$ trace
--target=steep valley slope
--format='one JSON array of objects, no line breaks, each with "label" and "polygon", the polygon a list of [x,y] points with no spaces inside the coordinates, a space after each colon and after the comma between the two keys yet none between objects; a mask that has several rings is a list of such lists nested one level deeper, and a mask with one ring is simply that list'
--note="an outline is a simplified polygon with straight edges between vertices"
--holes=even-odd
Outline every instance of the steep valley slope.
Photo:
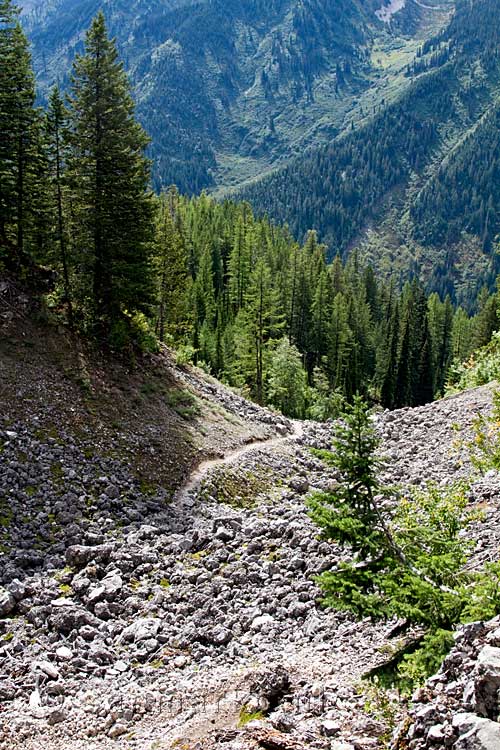
[{"label": "steep valley slope", "polygon": [[96,11],[102,8],[132,83],[140,120],[151,137],[156,187],[175,183],[182,192],[195,193],[204,188],[229,188],[261,175],[312,146],[327,142],[370,114],[384,100],[389,100],[410,83],[405,74],[423,40],[440,30],[454,4],[451,0],[406,1],[395,15],[388,14],[383,0],[232,0],[228,3],[220,0],[137,0],[131,3],[120,0],[21,0],[22,20],[33,46],[33,58],[41,99],[57,80],[66,89],[73,57],[82,51],[84,33]]},{"label": "steep valley slope", "polygon": [[315,228],[333,256],[338,252],[345,255],[357,248],[360,256],[389,277],[403,281],[411,274],[418,276],[433,290],[452,295],[464,305],[474,305],[482,284],[492,286],[500,267],[496,250],[500,226],[499,161],[499,8],[496,0],[460,0],[449,24],[421,46],[417,59],[409,66],[407,87],[384,99],[384,106],[368,110],[368,117],[351,130],[340,134],[327,145],[314,148],[262,180],[253,182],[237,194],[252,203],[255,209],[289,225],[292,233],[300,239],[308,229]]},{"label": "steep valley slope", "polygon": [[[339,549],[321,540],[309,519],[305,499],[315,489],[329,489],[337,478],[309,449],[331,445],[331,424],[293,423],[247,402],[195,370],[176,368],[166,353],[126,373],[119,365],[111,378],[87,355],[87,382],[76,382],[68,360],[55,360],[47,329],[24,318],[23,296],[10,291],[17,318],[7,315],[0,352],[0,517],[1,548],[0,581],[0,749],[88,750],[114,747],[159,750],[164,748],[249,750],[255,748],[347,750],[379,747],[386,728],[380,717],[367,712],[362,676],[385,661],[401,643],[393,624],[376,625],[322,608],[314,576],[338,560]],[[376,420],[387,459],[386,478],[400,484],[445,483],[471,473],[464,444],[474,417],[490,409],[491,388],[482,387],[421,408],[379,413]],[[482,508],[484,519],[474,528],[477,564],[496,557],[500,540],[500,509],[497,475],[475,479],[470,503]],[[199,410],[182,415],[164,401],[174,388],[195,397]],[[195,468],[203,458],[213,460],[202,471]]]}]

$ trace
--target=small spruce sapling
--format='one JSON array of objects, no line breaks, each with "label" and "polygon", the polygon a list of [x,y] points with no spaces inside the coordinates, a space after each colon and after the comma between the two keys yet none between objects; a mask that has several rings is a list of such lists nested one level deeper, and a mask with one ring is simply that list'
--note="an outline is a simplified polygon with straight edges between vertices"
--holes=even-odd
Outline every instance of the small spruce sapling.
[{"label": "small spruce sapling", "polygon": [[377,454],[379,444],[367,405],[357,396],[335,428],[333,451],[314,451],[338,471],[340,483],[331,493],[317,493],[310,501],[311,517],[321,527],[323,537],[336,542],[351,553],[352,558],[319,575],[318,581],[324,593],[324,603],[337,609],[350,611],[360,617],[383,619],[393,617],[404,618],[408,624],[423,626],[427,634],[422,645],[405,663],[406,676],[421,679],[425,671],[437,664],[431,653],[440,644],[439,659],[450,644],[449,632],[457,623],[470,620],[484,612],[491,617],[500,611],[500,565],[492,564],[484,571],[474,572],[466,568],[471,548],[463,532],[478,515],[467,511],[468,496],[467,485],[459,483],[444,489],[431,484],[426,489],[399,497],[393,489],[382,484],[379,478],[382,463]]}]

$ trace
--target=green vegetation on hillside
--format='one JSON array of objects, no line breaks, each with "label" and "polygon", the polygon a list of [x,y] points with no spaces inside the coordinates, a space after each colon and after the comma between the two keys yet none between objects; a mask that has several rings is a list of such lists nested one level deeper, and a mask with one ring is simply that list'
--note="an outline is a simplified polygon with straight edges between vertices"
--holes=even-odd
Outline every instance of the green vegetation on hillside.
[{"label": "green vegetation on hillside", "polygon": [[[455,296],[471,307],[479,290],[475,282],[492,284],[500,265],[493,243],[500,229],[498,110],[500,85],[498,4],[493,0],[459,0],[456,13],[447,29],[422,46],[416,63],[409,71],[415,78],[406,92],[363,127],[331,142],[329,146],[311,150],[271,176],[246,188],[240,196],[252,202],[258,213],[266,213],[277,221],[287,221],[294,235],[301,238],[312,227],[329,246],[329,254],[346,253],[364,236],[363,253],[372,256],[376,266],[384,267],[390,245],[394,247],[393,262],[402,273],[422,273],[434,291]],[[474,282],[466,278],[474,268]]]},{"label": "green vegetation on hillside", "polygon": [[[174,187],[156,197],[148,189],[148,164],[143,154],[148,139],[135,119],[127,81],[113,42],[108,38],[102,13],[97,16],[87,34],[85,52],[74,61],[72,91],[66,103],[55,88],[46,112],[35,109],[33,83],[26,43],[11,3],[3,0],[2,46],[16,76],[0,79],[2,129],[10,135],[2,154],[1,262],[15,274],[34,275],[43,265],[47,280],[45,304],[53,317],[115,349],[125,349],[131,341],[145,348],[156,348],[158,339],[179,348],[179,360],[196,362],[260,403],[274,405],[290,416],[326,419],[336,415],[341,400],[361,392],[389,407],[424,404],[443,392],[451,361],[466,359],[474,349],[488,342],[498,325],[495,298],[482,294],[477,315],[471,319],[462,308],[455,309],[449,297],[429,296],[415,279],[400,289],[391,282],[378,280],[369,266],[361,265],[355,252],[345,264],[337,257],[329,266],[325,247],[311,231],[301,246],[285,230],[255,216],[247,203],[218,203],[204,195],[192,199],[181,197]],[[418,159],[418,145],[411,158]]]},{"label": "green vegetation on hillside", "polygon": [[434,485],[400,498],[394,489],[382,484],[379,478],[381,463],[375,452],[379,444],[367,406],[357,396],[335,428],[333,452],[321,455],[338,470],[342,481],[333,492],[316,494],[310,501],[312,517],[321,528],[323,536],[338,543],[350,552],[352,557],[320,575],[318,580],[325,594],[324,603],[337,609],[351,611],[359,617],[378,619],[402,618],[407,624],[425,627],[425,637],[419,648],[404,660],[401,671],[411,688],[429,676],[453,642],[451,630],[459,622],[491,618],[500,611],[499,585],[500,565],[495,563],[478,572],[465,569],[473,546],[463,533],[478,516],[467,510],[468,498],[466,485],[453,485],[445,489]]},{"label": "green vegetation on hillside", "polygon": [[143,129],[134,121],[134,106],[128,90],[128,83],[114,45],[107,37],[103,14],[98,14],[87,34],[85,55],[78,57],[74,65],[72,91],[66,109],[57,90],[53,92],[47,113],[34,109],[34,87],[26,41],[19,25],[16,12],[9,0],[2,0],[0,7],[0,57],[2,68],[0,83],[0,129],[6,135],[0,155],[0,261],[17,274],[33,272],[35,264],[45,264],[58,271],[62,280],[60,301],[54,296],[51,301],[67,306],[69,323],[118,345],[128,340],[130,327],[136,323],[135,316],[147,310],[155,299],[150,254],[153,231],[153,199],[149,189],[149,165],[143,154],[148,141]]},{"label": "green vegetation on hillside", "polygon": [[417,282],[408,283],[400,293],[392,284],[378,281],[369,267],[362,269],[354,255],[345,266],[338,257],[329,266],[325,248],[311,231],[301,247],[285,231],[255,218],[248,204],[217,203],[203,195],[197,199],[181,198],[174,189],[160,198],[160,217],[156,242],[160,268],[176,270],[165,275],[166,288],[161,282],[156,328],[160,338],[180,346],[189,344],[194,360],[209,369],[214,375],[242,389],[262,403],[273,403],[291,416],[322,414],[329,417],[338,407],[338,394],[349,399],[357,392],[368,394],[390,407],[424,403],[443,391],[450,363],[467,358],[474,349],[488,342],[498,323],[495,298],[483,294],[478,315],[471,319],[462,308],[454,309],[449,297],[443,301],[435,294],[427,296]]},{"label": "green vegetation on hillside", "polygon": [[[46,96],[57,80],[64,90],[74,54],[81,51],[82,32],[100,7],[103,11],[131,79],[139,119],[152,137],[151,150],[155,188],[176,184],[183,193],[196,194],[206,187],[232,187],[263,173],[288,158],[301,154],[306,146],[326,143],[337,133],[369,115],[382,100],[391,97],[391,89],[407,87],[405,71],[422,39],[431,33],[424,21],[429,18],[434,33],[442,24],[447,13],[416,8],[418,17],[405,29],[383,23],[376,17],[383,0],[241,0],[200,2],[196,0],[149,0],[141,3],[116,0],[60,0],[55,4],[34,0],[35,7],[24,16],[28,35],[33,43],[35,71],[41,94]],[[440,6],[447,10],[451,0],[441,0]],[[397,15],[406,17],[411,11],[405,8]]]}]

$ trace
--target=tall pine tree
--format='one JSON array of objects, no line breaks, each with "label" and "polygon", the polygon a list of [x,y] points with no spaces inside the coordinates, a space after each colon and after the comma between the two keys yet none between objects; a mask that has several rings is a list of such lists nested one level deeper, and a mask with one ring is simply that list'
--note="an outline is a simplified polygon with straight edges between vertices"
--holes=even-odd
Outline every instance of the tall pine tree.
[{"label": "tall pine tree", "polygon": [[117,341],[121,338],[128,315],[138,311],[147,311],[154,298],[150,261],[153,209],[152,196],[149,190],[149,163],[143,155],[149,139],[134,118],[134,107],[125,73],[119,60],[115,44],[108,36],[103,13],[98,13],[86,37],[85,55],[77,57],[74,66],[69,114],[70,126],[68,173],[74,217],[74,233],[82,280],[80,300],[95,331],[106,338],[112,335]]},{"label": "tall pine tree", "polygon": [[4,256],[7,264],[18,269],[27,262],[27,237],[32,211],[33,183],[36,178],[37,136],[38,119],[34,109],[35,89],[28,44],[18,20],[18,12],[10,0],[0,0],[0,213],[0,247],[4,247]]}]

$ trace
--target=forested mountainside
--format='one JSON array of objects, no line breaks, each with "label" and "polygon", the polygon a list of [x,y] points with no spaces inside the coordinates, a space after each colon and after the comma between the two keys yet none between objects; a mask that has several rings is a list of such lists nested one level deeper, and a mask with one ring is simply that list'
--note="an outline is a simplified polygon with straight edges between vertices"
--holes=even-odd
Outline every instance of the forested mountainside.
[{"label": "forested mountainside", "polygon": [[228,186],[259,175],[310,145],[327,142],[345,128],[373,111],[373,107],[408,84],[403,72],[412,61],[420,39],[439,28],[451,5],[450,0],[428,0],[424,5],[410,0],[391,27],[379,18],[382,0],[231,0],[183,1],[141,0],[131,3],[120,0],[54,0],[50,3],[32,0],[20,4],[26,9],[22,19],[33,46],[33,60],[40,92],[43,96],[57,80],[65,87],[74,54],[82,51],[83,33],[99,8],[103,9],[132,82],[140,120],[152,138],[155,186],[177,184],[181,192],[196,193],[205,187]]},{"label": "forested mountainside", "polygon": [[66,88],[72,59],[83,47],[83,31],[98,7],[103,7],[132,81],[138,116],[152,138],[153,180],[156,189],[176,183],[181,193],[197,193],[203,188],[219,191],[236,190],[235,196],[250,201],[259,216],[266,212],[274,221],[286,222],[300,243],[308,230],[317,229],[320,241],[327,244],[329,259],[358,247],[359,257],[387,276],[396,273],[402,278],[420,276],[426,287],[472,310],[482,285],[492,286],[500,264],[494,243],[499,230],[498,129],[500,83],[498,65],[498,6],[493,0],[388,3],[354,0],[274,0],[240,0],[235,3],[149,0],[134,3],[58,0],[46,5],[33,1],[24,4],[23,22],[32,41],[34,65],[42,100],[56,78]]},{"label": "forested mountainside", "polygon": [[[0,0],[0,712],[0,750],[78,750],[89,747],[278,750],[489,750],[499,747],[500,581],[499,543],[500,395],[492,383],[427,404],[451,386],[481,385],[499,373],[500,295],[483,286],[470,312],[393,269],[391,280],[374,272],[363,249],[329,261],[328,250],[313,229],[297,242],[288,229],[256,214],[249,203],[181,195],[175,186],[154,194],[146,151],[148,138],[137,118],[129,81],[102,12],[96,14],[72,66],[68,96],[55,85],[44,108],[38,107],[29,47],[12,0]],[[496,78],[496,29],[469,43],[462,15],[423,48],[407,74],[419,78],[422,111],[445,111],[460,100],[468,113],[485,112],[477,129],[449,159],[449,173],[421,194],[422,226],[434,203],[435,242],[445,242],[460,231],[460,200],[466,203],[471,231],[481,228],[484,257],[492,250],[494,197],[483,212],[466,173],[467,149],[475,153],[482,191],[494,180],[495,119],[486,106]],[[371,163],[397,188],[397,176],[416,174],[442,136],[436,124],[404,109],[404,98],[377,120],[387,144],[398,128],[406,156],[393,164],[384,149]],[[473,59],[474,85],[461,96],[454,45],[461,45],[460,60]],[[440,221],[438,209],[449,192],[453,221]],[[362,164],[363,145],[354,127],[352,153]],[[479,74],[485,85],[474,107],[472,94]],[[400,3],[394,2],[377,13],[382,23]],[[356,175],[345,168],[342,180],[348,187]],[[399,18],[411,27],[419,20],[411,14]],[[436,84],[437,103],[425,87]],[[424,685],[443,660],[443,670]]]},{"label": "forested mountainside", "polygon": [[160,200],[156,239],[156,263],[159,293],[155,317],[158,337],[179,346],[189,342],[191,355],[214,375],[247,393],[259,402],[273,404],[289,416],[325,419],[335,414],[341,397],[352,398],[355,393],[368,394],[388,407],[423,404],[442,392],[452,363],[465,361],[475,349],[487,343],[498,326],[497,296],[482,292],[476,316],[469,318],[464,309],[454,307],[449,297],[440,299],[436,292],[428,296],[416,279],[400,290],[395,283],[378,279],[369,266],[361,266],[355,253],[344,266],[338,256],[332,264],[327,263],[326,248],[312,231],[301,246],[292,239],[288,232],[255,218],[248,204],[218,203],[205,196],[187,200],[173,189]]},{"label": "forested mountainside", "polygon": [[494,247],[500,224],[498,116],[500,27],[498,3],[493,0],[460,1],[448,27],[423,45],[407,74],[416,78],[404,94],[364,126],[322,148],[312,150],[272,176],[249,187],[242,193],[255,207],[277,219],[288,222],[293,233],[300,238],[311,226],[319,230],[321,240],[329,244],[330,252],[346,252],[355,245],[380,268],[421,274],[434,290],[454,294],[468,305],[476,296],[478,283],[491,283],[499,267]]},{"label": "forested mountainside", "polygon": [[[0,116],[5,137],[1,143],[0,268],[15,278],[32,278],[44,300],[48,317],[115,350],[158,349],[158,341],[174,344],[186,360],[193,360],[262,404],[273,404],[289,416],[326,419],[335,414],[342,399],[362,393],[389,407],[424,404],[443,392],[452,361],[466,359],[477,347],[488,343],[498,323],[497,298],[485,289],[477,298],[478,313],[472,318],[448,296],[428,295],[417,279],[403,284],[404,278],[380,279],[354,252],[348,262],[328,262],[327,249],[312,231],[298,244],[287,230],[255,216],[248,203],[218,202],[209,197],[183,198],[174,187],[158,196],[149,191],[149,164],[143,153],[148,139],[135,119],[134,105],[114,42],[109,39],[104,15],[98,14],[85,38],[85,54],[77,57],[73,66],[71,94],[65,101],[57,87],[52,91],[47,111],[37,110],[28,48],[14,8],[7,2],[2,9],[1,53],[7,68],[16,73],[2,80]],[[45,289],[39,290],[39,274],[46,276]]]}]

